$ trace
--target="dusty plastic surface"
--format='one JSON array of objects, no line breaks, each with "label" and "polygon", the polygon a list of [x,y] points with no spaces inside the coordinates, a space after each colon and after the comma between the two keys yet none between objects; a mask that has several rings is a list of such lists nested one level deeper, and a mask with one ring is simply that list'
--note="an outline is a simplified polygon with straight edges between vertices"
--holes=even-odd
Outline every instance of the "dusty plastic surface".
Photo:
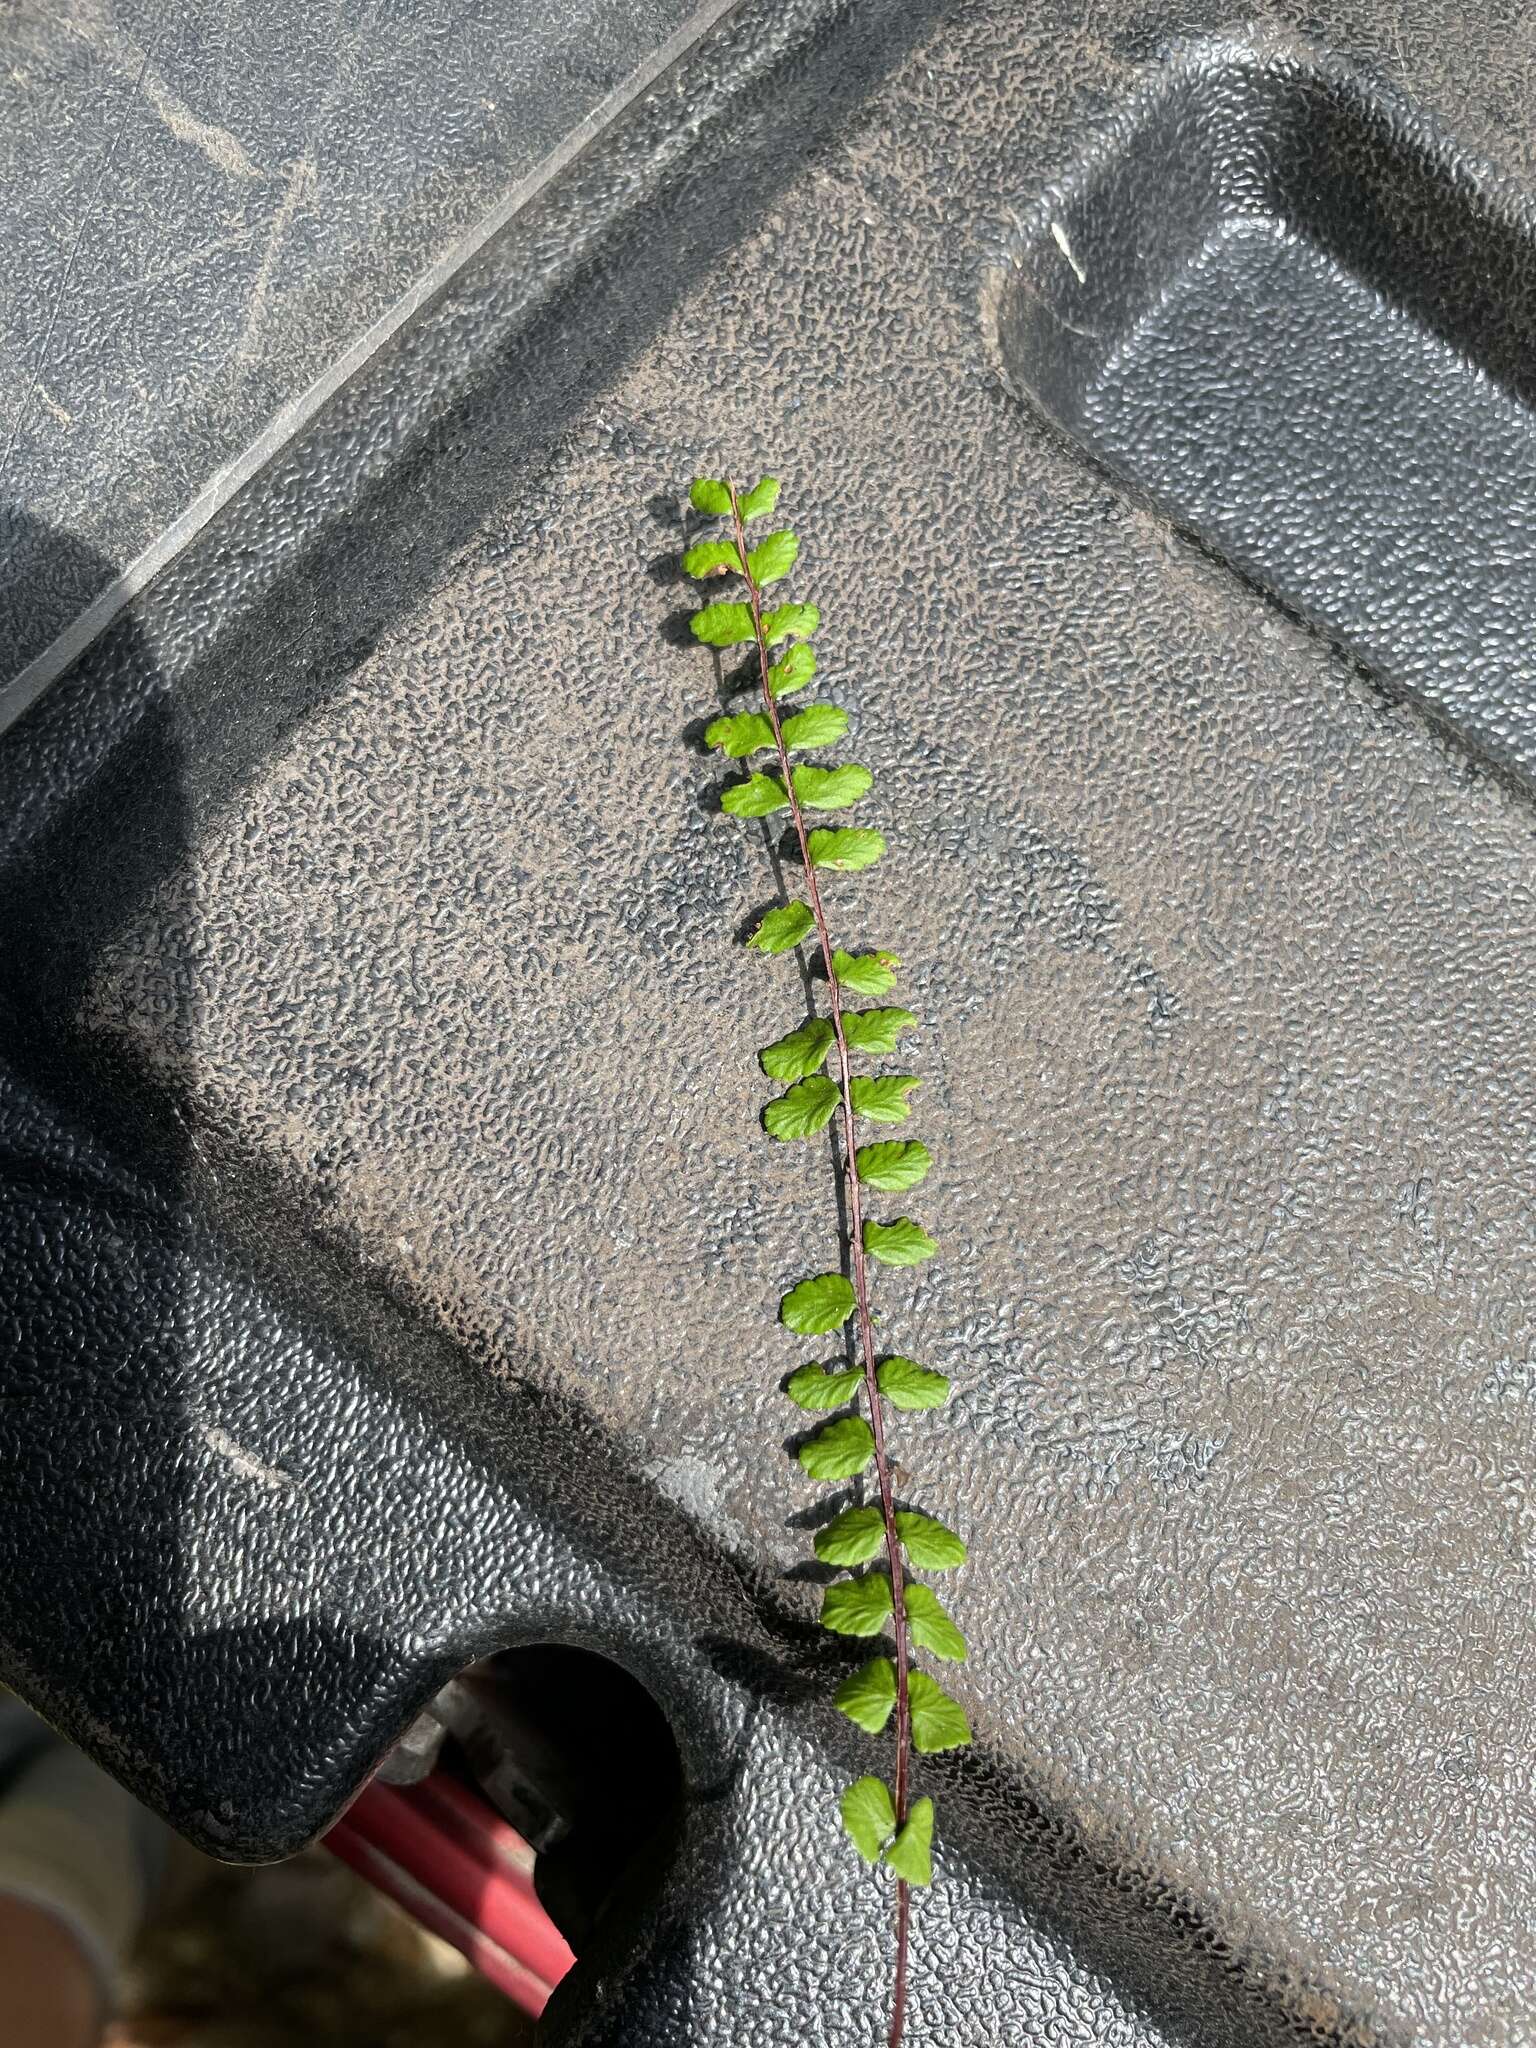
[{"label": "dusty plastic surface", "polygon": [[[10,11],[0,31],[0,247],[0,690],[172,524],[197,513],[198,501],[281,417],[391,305],[635,71],[694,10],[690,0],[564,0],[564,5],[312,6],[293,0],[210,8],[186,0],[71,0]],[[37,527],[64,528],[81,546],[67,552],[53,547]]]},{"label": "dusty plastic surface", "polygon": [[[312,1835],[447,1673],[498,1643],[556,1635],[607,1650],[642,1675],[674,1719],[691,1794],[683,1847],[646,1934],[575,1972],[550,2009],[557,2040],[792,2044],[872,2037],[888,1951],[886,1899],[835,1837],[835,1787],[873,1753],[828,1707],[830,1655],[804,1567],[818,1496],[790,1462],[777,1293],[826,1250],[831,1195],[812,1161],[760,1138],[754,1047],[792,1021],[793,979],[730,943],[773,888],[763,845],[711,813],[717,774],[687,737],[713,705],[709,657],[676,643],[679,485],[723,461],[785,478],[834,697],[849,707],[894,845],[886,866],[836,891],[850,927],[908,962],[940,1263],[884,1290],[904,1337],[963,1383],[949,1414],[902,1425],[915,1496],[973,1536],[975,1563],[956,1587],[977,1751],[925,1769],[940,1804],[942,1877],[917,1918],[913,2043],[1322,2041],[1500,2048],[1528,2039],[1533,1917],[1530,1480],[1534,1447],[1529,1199],[1536,1172],[1536,850],[1515,754],[1529,743],[1528,657],[1494,637],[1482,696],[1376,561],[1369,475],[1330,514],[1330,552],[1366,556],[1348,619],[1302,584],[1291,496],[1244,508],[1246,582],[1092,463],[1018,394],[1033,376],[1058,419],[1149,494],[1221,475],[1222,421],[1292,430],[1256,341],[1191,366],[1229,296],[1148,243],[1171,312],[1114,378],[1031,335],[1018,300],[1055,250],[1057,311],[1096,255],[1091,203],[1170,79],[1236,81],[1226,128],[1198,91],[1159,141],[1149,200],[1211,178],[1213,124],[1251,154],[1253,78],[1360,76],[1350,147],[1434,238],[1536,186],[1523,33],[1446,9],[1362,5],[1308,28],[1277,11],[1236,59],[1217,10],[1137,11],[743,9],[271,469],[0,747],[8,1083],[0,1313],[20,1335],[15,1397],[0,1412],[0,1668],[200,1840],[254,1858]],[[1393,300],[1383,251],[1329,278],[1313,240],[1311,374],[1359,388],[1361,340],[1385,333],[1391,392],[1431,294]],[[1484,298],[1517,333],[1533,262],[1525,229],[1483,246]],[[1476,484],[1454,473],[1413,514],[1452,558]],[[1214,482],[1177,509],[1235,556]],[[1187,465],[1142,427],[1163,374]],[[1462,421],[1495,398],[1487,349],[1470,355]],[[1283,605],[1381,652],[1375,677]],[[1484,579],[1440,601],[1492,617]],[[1140,335],[1123,277],[1107,313]]]}]

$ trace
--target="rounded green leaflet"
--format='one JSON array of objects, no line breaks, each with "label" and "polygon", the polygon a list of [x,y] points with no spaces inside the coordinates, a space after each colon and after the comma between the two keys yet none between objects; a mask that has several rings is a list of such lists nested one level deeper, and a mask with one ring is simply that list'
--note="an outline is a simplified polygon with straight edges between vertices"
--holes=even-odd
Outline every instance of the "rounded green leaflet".
[{"label": "rounded green leaflet", "polygon": [[872,1056],[885,1056],[896,1050],[899,1033],[904,1029],[915,1027],[919,1021],[915,1014],[905,1008],[887,1007],[878,1009],[844,1012],[844,1030],[850,1047]]},{"label": "rounded green leaflet", "polygon": [[682,565],[686,574],[695,579],[717,574],[724,570],[741,573],[741,561],[735,543],[723,540],[699,542],[686,551],[682,558]]},{"label": "rounded green leaflet", "polygon": [[781,1301],[780,1316],[786,1326],[801,1335],[822,1335],[840,1327],[856,1307],[854,1290],[845,1276],[839,1273],[829,1273],[812,1277],[797,1284]]},{"label": "rounded green leaflet", "polygon": [[788,807],[789,800],[782,784],[777,777],[755,772],[746,781],[731,785],[722,792],[721,807],[729,815],[748,818],[761,818]]},{"label": "rounded green leaflet", "polygon": [[914,1565],[923,1570],[942,1570],[956,1567],[964,1562],[968,1554],[966,1542],[944,1524],[929,1516],[911,1510],[898,1510],[893,1517],[904,1549]]},{"label": "rounded green leaflet", "polygon": [[882,1849],[895,1830],[895,1812],[889,1789],[879,1778],[867,1776],[857,1780],[844,1791],[840,1804],[841,1817],[846,1831],[855,1848],[866,1863],[873,1865],[879,1861]]},{"label": "rounded green leaflet", "polygon": [[814,1075],[797,1082],[780,1097],[766,1106],[763,1117],[764,1126],[770,1136],[781,1141],[802,1139],[821,1131],[830,1120],[841,1100],[838,1085],[824,1075]]},{"label": "rounded green leaflet", "polygon": [[800,1448],[797,1454],[799,1462],[810,1477],[821,1482],[835,1481],[853,1477],[863,1471],[874,1452],[874,1439],[868,1423],[861,1417],[848,1417],[830,1424]]},{"label": "rounded green leaflet", "polygon": [[817,657],[808,643],[798,642],[790,647],[784,656],[771,665],[768,674],[770,693],[776,700],[798,692],[810,682],[817,670]]},{"label": "rounded green leaflet", "polygon": [[821,1616],[822,1625],[834,1633],[863,1637],[880,1634],[894,1613],[890,1581],[883,1572],[871,1572],[861,1577],[840,1581],[824,1589]]},{"label": "rounded green leaflet", "polygon": [[758,1056],[763,1072],[774,1080],[790,1082],[806,1077],[822,1067],[834,1042],[835,1035],[831,1021],[815,1018],[761,1051]]},{"label": "rounded green leaflet", "polygon": [[828,1565],[847,1568],[866,1562],[878,1554],[885,1544],[884,1522],[881,1510],[873,1505],[846,1509],[815,1535],[813,1547],[819,1560]]},{"label": "rounded green leaflet", "polygon": [[767,476],[761,480],[749,491],[741,495],[738,500],[740,515],[745,522],[772,512],[777,501],[780,489],[779,480]]},{"label": "rounded green leaflet", "polygon": [[932,1754],[969,1745],[972,1738],[968,1720],[961,1706],[926,1672],[915,1669],[908,1673],[909,1708],[914,1745],[921,1753]]},{"label": "rounded green leaflet", "polygon": [[827,811],[848,808],[867,794],[872,784],[872,776],[867,769],[857,764],[847,764],[829,769],[801,763],[793,768],[792,775],[796,795],[805,807]]},{"label": "rounded green leaflet", "polygon": [[811,863],[814,868],[843,872],[859,871],[874,865],[885,854],[887,841],[880,832],[864,828],[819,828],[809,833],[807,843]]},{"label": "rounded green leaflet", "polygon": [[881,1392],[895,1407],[905,1410],[925,1410],[942,1405],[950,1392],[951,1382],[946,1376],[904,1357],[894,1356],[883,1361],[877,1370],[877,1382]]},{"label": "rounded green leaflet", "polygon": [[714,516],[725,516],[731,512],[730,492],[724,482],[716,479],[699,478],[692,483],[689,494],[690,501],[694,508],[704,514]]},{"label": "rounded green leaflet", "polygon": [[905,1589],[905,1605],[909,1629],[913,1641],[936,1656],[949,1661],[964,1661],[966,1654],[966,1640],[930,1588],[921,1584],[908,1584]]},{"label": "rounded green leaflet", "polygon": [[766,717],[758,712],[724,716],[713,721],[705,731],[705,742],[709,747],[721,749],[729,759],[743,759],[756,751],[773,748],[773,735]]},{"label": "rounded green leaflet", "polygon": [[804,1365],[790,1376],[785,1388],[788,1398],[803,1410],[814,1412],[842,1407],[852,1396],[863,1380],[863,1372],[858,1368],[828,1371],[814,1365]]},{"label": "rounded green leaflet", "polygon": [[798,556],[800,544],[796,535],[787,529],[770,534],[748,553],[748,565],[754,582],[760,587],[779,580],[788,574]]},{"label": "rounded green leaflet", "polygon": [[696,638],[708,645],[726,647],[751,641],[754,637],[752,615],[747,604],[736,601],[709,604],[694,615],[690,621],[691,629]]},{"label": "rounded green leaflet", "polygon": [[932,1883],[931,1849],[934,1817],[933,1801],[925,1797],[912,1802],[907,1820],[884,1852],[884,1862],[900,1878],[913,1885],[926,1886]]},{"label": "rounded green leaflet", "polygon": [[849,728],[848,714],[843,710],[830,704],[813,704],[784,720],[781,731],[787,749],[805,749],[833,743],[845,737]]},{"label": "rounded green leaflet", "polygon": [[910,1113],[910,1104],[906,1099],[911,1090],[920,1085],[920,1076],[900,1074],[874,1077],[858,1075],[851,1081],[851,1096],[855,1113],[871,1121],[893,1123],[906,1120]]},{"label": "rounded green leaflet", "polygon": [[872,1659],[842,1681],[834,1695],[834,1705],[869,1734],[878,1734],[889,1718],[896,1700],[896,1680],[894,1664],[884,1656]]},{"label": "rounded green leaflet", "polygon": [[862,996],[878,996],[887,992],[894,984],[896,977],[893,970],[899,963],[899,957],[887,951],[877,951],[862,955],[852,955],[841,949],[834,949],[830,972],[840,985]]},{"label": "rounded green leaflet", "polygon": [[936,1242],[910,1218],[901,1218],[888,1225],[872,1221],[865,1222],[863,1236],[864,1246],[869,1255],[893,1266],[912,1266],[923,1262],[935,1255],[938,1249]]},{"label": "rounded green leaflet", "polygon": [[815,633],[820,623],[820,613],[817,605],[802,603],[787,603],[762,613],[763,634],[768,645],[772,646],[791,636],[805,637]]},{"label": "rounded green leaflet", "polygon": [[767,912],[746,945],[770,955],[788,950],[802,943],[814,928],[814,918],[809,906],[797,900],[787,905],[774,908]]},{"label": "rounded green leaflet", "polygon": [[920,1183],[930,1170],[932,1159],[928,1147],[920,1141],[882,1141],[858,1147],[856,1154],[856,1167],[859,1180],[866,1185],[885,1192],[904,1191]]}]

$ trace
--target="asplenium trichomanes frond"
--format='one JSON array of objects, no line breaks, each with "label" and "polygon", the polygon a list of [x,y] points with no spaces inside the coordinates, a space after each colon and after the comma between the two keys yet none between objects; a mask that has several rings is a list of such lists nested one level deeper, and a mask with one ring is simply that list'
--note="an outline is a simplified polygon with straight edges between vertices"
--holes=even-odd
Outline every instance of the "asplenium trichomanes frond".
[{"label": "asplenium trichomanes frond", "polygon": [[951,1661],[965,1657],[965,1640],[930,1587],[909,1574],[953,1568],[967,1556],[962,1538],[929,1516],[896,1506],[884,1411],[933,1409],[948,1397],[947,1377],[904,1356],[877,1354],[870,1299],[870,1262],[912,1267],[936,1253],[934,1240],[912,1218],[865,1219],[865,1194],[906,1191],[926,1178],[932,1157],[920,1140],[858,1142],[858,1122],[894,1125],[907,1119],[916,1075],[857,1073],[855,1057],[878,1061],[896,1052],[899,1034],[919,1021],[903,1007],[845,1009],[845,995],[881,998],[895,985],[896,956],[878,949],[854,955],[833,945],[820,877],[870,868],[887,851],[883,834],[867,828],[807,827],[806,812],[843,812],[869,794],[872,778],[864,766],[792,764],[790,757],[841,741],[849,727],[844,710],[816,703],[782,717],[779,703],[807,686],[817,667],[809,638],[821,621],[814,604],[763,605],[763,590],[788,574],[800,550],[795,534],[776,530],[749,549],[745,526],[775,509],[780,485],[769,477],[744,492],[729,478],[695,480],[689,494],[696,511],[730,522],[729,537],[698,541],[682,558],[690,577],[739,577],[746,597],[710,603],[692,617],[693,634],[714,649],[751,645],[762,708],[715,719],[706,742],[735,762],[766,752],[777,772],[750,772],[722,792],[726,814],[757,819],[787,810],[804,876],[805,896],[768,911],[747,943],[767,955],[815,942],[826,987],[826,1016],[813,1015],[757,1055],[768,1078],[788,1085],[762,1116],[769,1137],[783,1141],[810,1138],[838,1118],[839,1171],[845,1176],[848,1242],[838,1269],[798,1281],[781,1299],[780,1320],[805,1337],[844,1331],[845,1357],[832,1365],[802,1364],[788,1380],[787,1396],[805,1411],[851,1410],[822,1427],[797,1453],[804,1470],[818,1482],[854,1482],[873,1465],[877,1503],[846,1506],[814,1539],[817,1557],[850,1574],[824,1589],[821,1623],[841,1636],[892,1637],[894,1656],[878,1655],[845,1678],[834,1695],[837,1708],[874,1736],[894,1717],[894,1781],[862,1776],[841,1797],[842,1824],[862,1858],[896,1877],[896,1947],[889,2048],[899,2048],[905,2017],[910,1886],[931,1882],[932,1800],[910,1797],[911,1755],[963,1747],[971,1738],[965,1714],[933,1677],[910,1662],[914,1647]]}]

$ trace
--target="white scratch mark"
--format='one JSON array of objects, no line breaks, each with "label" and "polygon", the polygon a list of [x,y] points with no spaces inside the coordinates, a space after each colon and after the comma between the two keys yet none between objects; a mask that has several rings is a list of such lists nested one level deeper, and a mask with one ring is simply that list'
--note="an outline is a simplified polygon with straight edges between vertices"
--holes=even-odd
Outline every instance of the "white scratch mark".
[{"label": "white scratch mark", "polygon": [[159,115],[164,126],[176,139],[196,147],[217,167],[233,178],[257,179],[263,174],[239,142],[228,130],[198,117],[156,71],[146,68],[141,86],[145,97]]},{"label": "white scratch mark", "polygon": [[1070,245],[1065,229],[1059,222],[1051,221],[1050,230],[1052,238],[1072,269],[1080,284],[1086,283],[1087,272],[1080,264]]},{"label": "white scratch mark", "polygon": [[260,352],[255,345],[277,259],[298,208],[307,197],[315,172],[312,154],[307,149],[291,166],[283,197],[274,216],[248,303],[245,321],[234,352],[236,360],[243,363],[254,361]]},{"label": "white scratch mark", "polygon": [[81,8],[65,25],[88,41],[120,75],[131,78],[172,136],[199,149],[215,166],[230,176],[256,180],[263,174],[235,137],[224,128],[200,118],[151,65],[147,55],[134,38],[115,23],[104,8],[94,5]]},{"label": "white scratch mark", "polygon": [[292,1475],[266,1463],[249,1451],[227,1432],[217,1425],[199,1422],[199,1430],[203,1441],[212,1450],[236,1473],[269,1491],[283,1492],[303,1490]]},{"label": "white scratch mark", "polygon": [[36,385],[36,393],[52,416],[62,425],[68,426],[73,424],[73,416],[53,396],[39,378]]}]

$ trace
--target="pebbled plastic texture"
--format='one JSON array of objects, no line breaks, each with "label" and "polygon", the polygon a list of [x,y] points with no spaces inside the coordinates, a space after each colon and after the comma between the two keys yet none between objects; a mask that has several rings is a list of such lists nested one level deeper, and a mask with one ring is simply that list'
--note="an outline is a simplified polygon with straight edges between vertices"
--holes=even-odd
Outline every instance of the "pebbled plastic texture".
[{"label": "pebbled plastic texture", "polygon": [[[1442,589],[1437,627],[1382,558],[1368,475],[1329,499],[1326,558],[1361,554],[1348,618],[1311,585],[1286,461],[1254,463],[1240,550],[1220,490],[1229,423],[1300,451],[1248,270],[1195,280],[1149,240],[1146,327],[1106,179],[1152,133],[1145,206],[1200,224],[1221,213],[1262,115],[1336,101],[1346,159],[1409,212],[1353,221],[1358,249],[1265,234],[1308,291],[1307,377],[1403,404],[1410,345],[1476,407],[1513,400],[1494,363],[1390,282],[1402,251],[1497,217],[1478,290],[1518,332],[1532,251],[1508,189],[1536,189],[1528,31],[1499,12],[1372,0],[1309,23],[1280,8],[1237,36],[1216,7],[744,7],[652,90],[385,356],[370,364],[0,745],[0,977],[5,1053],[0,1221],[0,1672],[202,1844],[237,1858],[286,1854],[328,1823],[443,1676],[501,1643],[557,1639],[602,1649],[642,1676],[673,1720],[689,1789],[681,1845],[645,1925],[573,1971],[545,2019],[551,2041],[784,2048],[878,2037],[889,1962],[888,1899],[835,1837],[835,1789],[874,1753],[828,1706],[840,1653],[817,1634],[808,1531],[830,1503],[794,1465],[777,1294],[828,1251],[832,1197],[821,1163],[761,1139],[755,1047],[794,1022],[795,976],[732,943],[776,888],[766,843],[715,816],[717,773],[697,744],[717,683],[680,628],[681,483],[722,466],[778,474],[805,550],[795,589],[825,606],[825,694],[849,708],[892,858],[833,892],[845,930],[901,954],[933,1171],[922,1210],[947,1256],[881,1289],[904,1346],[957,1374],[952,1408],[901,1428],[912,1496],[974,1539],[954,1600],[973,1647],[956,1680],[979,1743],[923,1769],[941,1809],[940,1880],[916,1913],[912,2042],[1513,2047],[1529,2041],[1536,1887],[1529,1648],[1536,1416],[1529,1193],[1536,1182],[1536,843],[1515,749],[1526,702],[1516,640],[1493,647],[1486,689],[1443,651],[1494,603],[1487,578]],[[1103,253],[1113,372],[1025,317],[1031,288],[1060,314]],[[1450,477],[1414,529],[1454,560],[1475,480]],[[1245,568],[1247,581],[1150,505],[1149,493]]]},{"label": "pebbled plastic texture", "polygon": [[[561,144],[691,12],[688,0],[567,0],[558,9],[511,0],[492,6],[371,8],[350,0],[321,11],[295,0],[234,4],[214,15],[194,0],[62,0],[9,11],[0,33],[0,183],[6,193],[0,307],[8,340],[0,362],[0,687],[178,521],[280,415],[520,180]],[[60,528],[85,545],[65,552],[50,544]]]},{"label": "pebbled plastic texture", "polygon": [[999,318],[999,344],[1017,383],[1089,449],[1264,587],[1349,646],[1366,664],[1528,779],[1536,772],[1536,709],[1529,624],[1536,611],[1535,212],[1528,194],[1465,160],[1451,139],[1386,85],[1324,54],[1278,37],[1208,42],[1164,70],[1074,174],[1038,204]]}]

